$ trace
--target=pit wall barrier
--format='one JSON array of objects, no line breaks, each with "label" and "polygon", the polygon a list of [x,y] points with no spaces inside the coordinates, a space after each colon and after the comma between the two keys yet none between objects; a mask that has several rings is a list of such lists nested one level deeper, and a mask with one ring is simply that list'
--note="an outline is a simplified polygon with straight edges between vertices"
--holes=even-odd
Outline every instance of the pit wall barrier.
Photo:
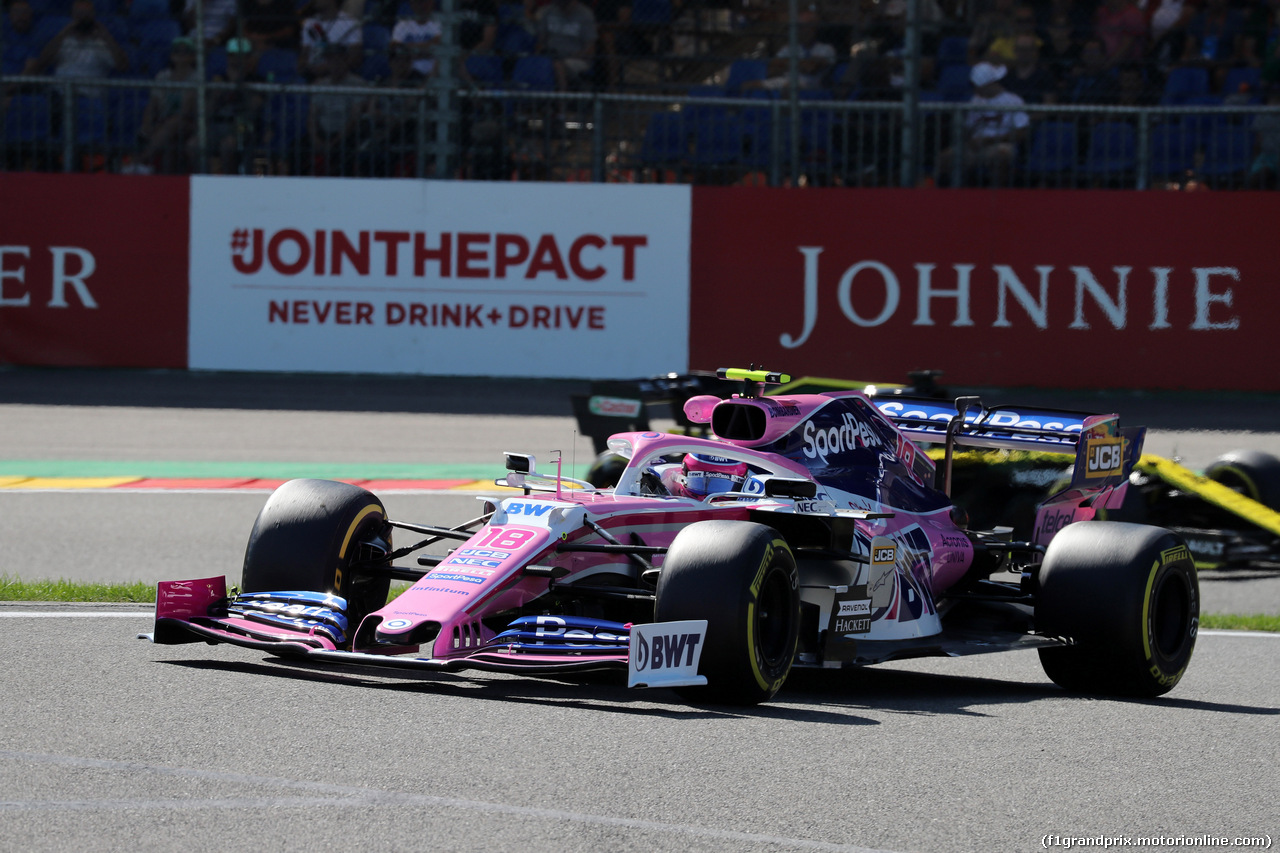
[{"label": "pit wall barrier", "polygon": [[1,174],[0,211],[0,364],[602,378],[753,364],[801,374],[896,380],[917,367],[942,368],[953,385],[1276,391],[1269,330],[1280,315],[1280,280],[1274,247],[1280,200],[1275,194],[1084,191],[848,190],[335,179]]}]

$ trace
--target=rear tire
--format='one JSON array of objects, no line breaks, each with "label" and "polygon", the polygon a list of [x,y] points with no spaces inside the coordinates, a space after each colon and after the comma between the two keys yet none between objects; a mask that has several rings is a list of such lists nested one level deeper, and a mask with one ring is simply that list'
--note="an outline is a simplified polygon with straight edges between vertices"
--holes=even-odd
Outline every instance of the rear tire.
[{"label": "rear tire", "polygon": [[367,558],[359,544],[379,537],[389,551],[391,535],[384,508],[376,496],[358,486],[327,480],[299,479],[286,482],[271,495],[257,517],[247,545],[240,588],[245,592],[300,590],[333,594],[346,599],[352,637],[361,618],[385,605],[390,579],[358,575],[352,565]]},{"label": "rear tire", "polygon": [[1038,634],[1071,640],[1074,645],[1041,649],[1039,653],[1044,672],[1056,683],[1071,691],[1152,698],[1167,692],[1179,682],[1192,656],[1198,628],[1199,606],[1198,580],[1190,553],[1179,536],[1161,528],[1118,522],[1090,521],[1068,525],[1050,543],[1040,571],[1035,623]]},{"label": "rear tire", "polygon": [[1280,459],[1263,451],[1241,450],[1224,454],[1209,465],[1204,472],[1206,477],[1229,487],[1273,510],[1280,511]]},{"label": "rear tire", "polygon": [[741,521],[705,521],[688,526],[676,536],[665,557],[656,590],[655,622],[707,619],[706,639],[698,672],[708,678],[707,686],[677,689],[689,701],[749,705],[764,702],[776,694],[788,676],[795,655],[799,630],[798,573],[795,558],[783,537],[767,526]]}]

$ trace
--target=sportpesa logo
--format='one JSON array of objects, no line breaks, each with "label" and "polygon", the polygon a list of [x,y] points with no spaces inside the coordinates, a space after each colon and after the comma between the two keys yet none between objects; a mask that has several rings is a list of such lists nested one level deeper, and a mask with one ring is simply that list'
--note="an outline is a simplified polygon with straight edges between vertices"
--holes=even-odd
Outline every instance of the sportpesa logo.
[{"label": "sportpesa logo", "polygon": [[804,446],[803,451],[805,456],[812,459],[819,458],[826,465],[828,455],[835,455],[861,448],[882,447],[882,440],[869,425],[847,412],[842,415],[842,422],[838,425],[827,428],[817,427],[812,420],[806,422],[803,430]]}]

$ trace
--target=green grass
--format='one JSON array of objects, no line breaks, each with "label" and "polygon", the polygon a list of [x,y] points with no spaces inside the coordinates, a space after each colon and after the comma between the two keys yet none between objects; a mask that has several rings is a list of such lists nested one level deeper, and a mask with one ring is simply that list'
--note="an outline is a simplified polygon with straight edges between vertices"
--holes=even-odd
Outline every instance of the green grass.
[{"label": "green grass", "polygon": [[63,579],[55,580],[26,581],[0,574],[0,601],[96,602],[119,603],[154,603],[156,598],[156,585],[141,582],[127,583],[90,583],[74,582]]},{"label": "green grass", "polygon": [[[27,581],[0,574],[0,601],[84,602],[107,603],[132,603],[147,604],[155,602],[156,585],[139,582],[123,584],[74,582],[63,579],[57,580]],[[1248,614],[1201,614],[1200,627],[1208,629],[1220,629],[1280,632],[1280,615]],[[407,583],[393,583],[389,592],[388,602],[408,588]]]},{"label": "green grass", "polygon": [[1210,629],[1223,629],[1280,632],[1280,615],[1256,614],[1248,615],[1226,614],[1215,614],[1201,614],[1200,627]]}]

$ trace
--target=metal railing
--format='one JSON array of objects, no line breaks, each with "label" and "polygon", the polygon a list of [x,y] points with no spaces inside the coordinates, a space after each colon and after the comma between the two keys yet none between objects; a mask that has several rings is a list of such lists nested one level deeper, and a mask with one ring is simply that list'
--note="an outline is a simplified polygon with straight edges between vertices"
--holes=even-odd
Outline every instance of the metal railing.
[{"label": "metal railing", "polygon": [[[1240,189],[1255,185],[1256,117],[1280,115],[1277,106],[1112,107],[1098,106],[975,107],[965,102],[824,100],[770,96],[742,98],[467,89],[441,93],[429,87],[408,89],[268,83],[169,83],[121,79],[79,80],[0,76],[5,105],[0,132],[0,168],[5,170],[199,172],[226,173],[509,180],[845,186],[1050,187],[1146,188],[1203,184],[1219,189]],[[148,100],[176,90],[192,102],[202,86],[207,121],[195,122],[189,109],[164,130],[142,131]],[[1025,115],[1026,123],[1006,145],[985,146],[972,131],[978,116],[993,121],[1008,113]]]}]

